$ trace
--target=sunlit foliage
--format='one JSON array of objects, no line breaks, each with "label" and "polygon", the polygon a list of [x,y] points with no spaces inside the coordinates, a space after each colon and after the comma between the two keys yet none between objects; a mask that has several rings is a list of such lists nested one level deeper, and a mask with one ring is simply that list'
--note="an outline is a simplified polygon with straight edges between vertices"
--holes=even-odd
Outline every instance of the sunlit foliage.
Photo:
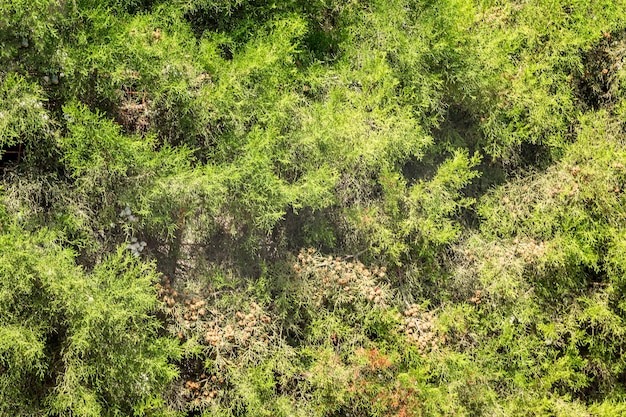
[{"label": "sunlit foliage", "polygon": [[565,1],[254,0],[0,0],[0,415],[323,416],[613,416],[625,414],[626,284],[626,164],[624,118],[626,111],[626,4],[623,0]]}]

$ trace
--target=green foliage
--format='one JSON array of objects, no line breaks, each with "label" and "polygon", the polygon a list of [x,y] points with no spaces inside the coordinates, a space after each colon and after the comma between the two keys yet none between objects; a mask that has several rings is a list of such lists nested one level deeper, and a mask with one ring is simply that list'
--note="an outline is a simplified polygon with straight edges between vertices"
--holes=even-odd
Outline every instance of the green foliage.
[{"label": "green foliage", "polygon": [[60,34],[59,28],[69,16],[71,9],[69,2],[60,0],[48,0],[26,1],[3,0],[0,5],[5,14],[0,21],[0,42],[4,45],[0,58],[5,63],[9,63],[9,68],[13,69],[18,62],[10,62],[14,60],[21,62],[28,60],[25,56],[40,54],[50,48],[52,43],[59,40]]},{"label": "green foliage", "polygon": [[6,224],[2,239],[0,306],[2,319],[0,358],[3,377],[1,386],[2,412],[23,415],[45,412],[81,415],[129,415],[141,402],[158,395],[163,386],[174,378],[177,372],[167,362],[178,355],[178,348],[168,340],[158,337],[158,323],[152,314],[157,306],[152,283],[156,276],[149,265],[140,265],[119,251],[101,263],[90,273],[83,272],[74,262],[74,255],[58,246],[55,236],[46,231],[30,234]]},{"label": "green foliage", "polygon": [[7,153],[0,163],[2,194],[0,241],[0,414],[37,415],[396,416],[610,416],[624,414],[626,271],[624,113],[625,6],[624,1],[379,1],[118,0],[0,1],[0,110],[0,149],[19,146],[24,155],[14,162]]},{"label": "green foliage", "polygon": [[[619,16],[622,4],[618,2],[556,2],[534,1],[526,4],[511,2],[477,2],[474,12],[474,22],[467,37],[459,42],[464,48],[461,62],[466,62],[462,71],[454,71],[468,78],[462,81],[462,89],[454,87],[455,97],[461,96],[453,105],[464,119],[462,125],[469,118],[475,124],[469,130],[477,141],[477,145],[493,158],[503,158],[505,162],[516,164],[522,162],[541,163],[552,154],[558,156],[572,139],[570,125],[575,122],[580,106],[579,100],[588,101],[591,95],[585,92],[587,80],[592,77],[613,78],[616,68],[609,64],[610,73],[602,75],[602,67],[590,74],[596,64],[593,59],[586,62],[584,53],[599,49],[605,36],[621,33],[624,25]],[[520,153],[526,143],[535,145],[534,149],[545,149],[538,155]],[[576,80],[583,78],[582,85],[576,85]]]},{"label": "green foliage", "polygon": [[0,91],[0,106],[2,110],[0,117],[0,147],[3,148],[21,143],[34,147],[39,136],[44,136],[50,129],[50,117],[43,105],[43,92],[39,86],[29,83],[22,77],[12,73],[0,79],[1,84]]},{"label": "green foliage", "polygon": [[[620,353],[623,328],[622,292],[613,289],[620,280],[609,271],[616,252],[607,250],[621,242],[621,223],[616,221],[623,209],[621,192],[623,156],[623,133],[604,111],[581,117],[576,143],[569,147],[563,159],[545,172],[510,183],[484,198],[479,210],[483,217],[480,236],[473,236],[462,246],[460,263],[451,283],[451,295],[457,297],[463,294],[481,313],[475,326],[485,332],[473,341],[478,357],[498,361],[494,368],[507,371],[497,377],[509,391],[538,393],[545,390],[564,396],[578,396],[591,399],[621,397],[624,393],[616,382],[623,373],[625,364]],[[570,409],[552,400],[544,404],[537,403],[534,415],[551,412],[588,414],[582,405]],[[494,355],[493,352],[506,352],[506,356]]]},{"label": "green foliage", "polygon": [[459,214],[460,210],[471,206],[475,200],[463,196],[462,191],[479,173],[471,170],[480,162],[479,154],[469,158],[467,152],[457,151],[452,157],[439,166],[433,178],[427,181],[423,179],[408,187],[406,181],[398,173],[384,172],[380,181],[383,192],[383,199],[379,204],[371,205],[354,211],[352,219],[358,232],[364,235],[363,240],[374,247],[370,249],[375,253],[381,253],[398,266],[420,257],[426,262],[433,259],[441,247],[455,242],[461,232],[461,227],[454,217]]}]

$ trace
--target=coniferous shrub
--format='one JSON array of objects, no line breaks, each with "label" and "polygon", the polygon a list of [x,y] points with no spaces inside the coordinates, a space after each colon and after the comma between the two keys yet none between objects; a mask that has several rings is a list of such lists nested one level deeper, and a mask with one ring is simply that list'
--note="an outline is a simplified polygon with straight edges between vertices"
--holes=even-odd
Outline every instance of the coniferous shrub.
[{"label": "coniferous shrub", "polygon": [[179,352],[173,341],[159,336],[159,324],[154,315],[157,307],[152,283],[156,276],[149,265],[142,265],[120,251],[109,256],[89,274],[76,265],[71,251],[62,248],[53,233],[45,230],[32,234],[13,225],[5,214],[3,218],[1,272],[1,312],[2,317],[0,358],[3,376],[1,385],[2,413],[17,415],[47,414],[51,413],[85,415],[143,414],[147,409],[165,410],[161,391],[178,373],[167,361],[178,356]]},{"label": "coniferous shrub", "polygon": [[3,159],[0,174],[0,414],[61,415],[508,416],[612,416],[624,414],[624,241],[624,29],[624,1],[392,1],[111,0],[0,0],[0,123],[0,149],[22,149],[19,164]]}]

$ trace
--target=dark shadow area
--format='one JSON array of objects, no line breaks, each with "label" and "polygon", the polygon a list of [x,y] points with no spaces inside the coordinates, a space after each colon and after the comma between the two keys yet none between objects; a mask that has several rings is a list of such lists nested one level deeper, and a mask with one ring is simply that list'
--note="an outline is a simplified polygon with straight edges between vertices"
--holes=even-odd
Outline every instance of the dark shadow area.
[{"label": "dark shadow area", "polygon": [[10,167],[19,164],[23,160],[24,154],[24,145],[20,143],[16,145],[10,146],[0,150],[0,170],[4,171],[6,169]]},{"label": "dark shadow area", "polygon": [[600,39],[595,46],[583,54],[583,72],[572,79],[575,93],[580,102],[588,109],[596,110],[602,108],[610,107],[615,104],[614,95],[619,86],[618,73],[622,66],[626,57],[626,31],[621,31],[617,33],[602,33]]},{"label": "dark shadow area", "polygon": [[245,42],[256,29],[272,19],[276,14],[290,8],[290,2],[283,2],[272,7],[268,7],[266,0],[245,0],[240,2],[232,1],[226,1],[219,7],[206,5],[198,7],[185,15],[185,19],[189,22],[196,37],[200,38],[205,31],[224,33],[228,33],[234,36],[235,41]]},{"label": "dark shadow area", "polygon": [[286,213],[281,225],[275,232],[275,240],[285,240],[284,249],[293,253],[297,253],[300,249],[312,247],[323,253],[331,253],[338,246],[342,246],[338,240],[342,239],[337,234],[337,216],[332,209],[320,210],[314,211],[309,208],[305,208],[296,213],[290,207]]},{"label": "dark shadow area", "polygon": [[551,149],[545,144],[524,142],[520,146],[519,157],[519,161],[516,165],[516,171],[533,170],[545,171],[553,162]]}]

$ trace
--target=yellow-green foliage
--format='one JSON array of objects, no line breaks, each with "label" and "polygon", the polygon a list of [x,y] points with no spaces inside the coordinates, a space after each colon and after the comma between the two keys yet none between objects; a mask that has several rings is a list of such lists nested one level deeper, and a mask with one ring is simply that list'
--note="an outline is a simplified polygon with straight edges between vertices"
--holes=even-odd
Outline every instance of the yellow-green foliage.
[{"label": "yellow-green foliage", "polygon": [[14,73],[11,73],[0,79],[0,106],[1,110],[0,117],[0,147],[12,146],[23,143],[36,148],[38,137],[46,134],[46,130],[50,127],[50,117],[43,105],[41,88],[37,85],[28,83],[24,78]]},{"label": "yellow-green foliage", "polygon": [[0,153],[19,148],[21,155],[4,153],[0,165],[0,415],[403,416],[617,416],[625,413],[626,267],[626,155],[624,147],[626,28],[625,1],[368,0],[260,1],[241,0],[0,0]]},{"label": "yellow-green foliage", "polygon": [[119,251],[111,255],[87,274],[75,264],[73,253],[59,246],[54,235],[47,231],[31,234],[13,226],[8,221],[3,225],[1,267],[0,310],[1,314],[0,365],[3,376],[0,391],[3,401],[0,409],[3,414],[26,415],[45,413],[74,413],[80,415],[128,415],[143,402],[154,396],[178,374],[168,361],[178,355],[178,348],[167,339],[158,337],[159,324],[152,314],[156,308],[156,299],[152,285],[155,275],[150,265],[137,263]]}]

